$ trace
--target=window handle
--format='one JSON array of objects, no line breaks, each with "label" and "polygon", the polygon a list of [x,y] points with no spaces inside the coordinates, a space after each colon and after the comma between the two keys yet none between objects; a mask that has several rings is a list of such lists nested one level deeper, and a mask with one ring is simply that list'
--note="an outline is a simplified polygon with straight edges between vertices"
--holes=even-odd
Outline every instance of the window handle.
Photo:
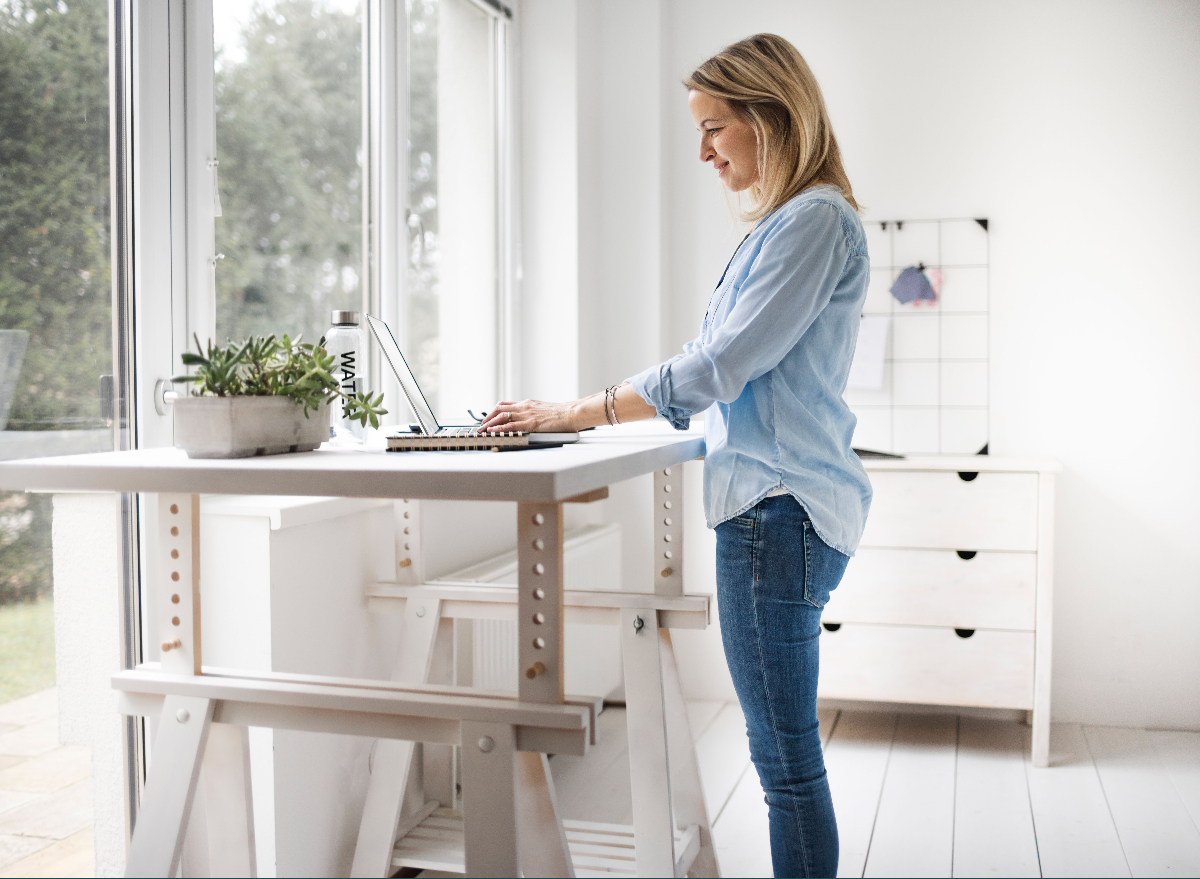
[{"label": "window handle", "polygon": [[167,408],[182,396],[173,390],[169,390],[172,386],[171,380],[166,379],[160,379],[156,381],[153,397],[155,409],[158,415],[164,416],[168,415]]}]

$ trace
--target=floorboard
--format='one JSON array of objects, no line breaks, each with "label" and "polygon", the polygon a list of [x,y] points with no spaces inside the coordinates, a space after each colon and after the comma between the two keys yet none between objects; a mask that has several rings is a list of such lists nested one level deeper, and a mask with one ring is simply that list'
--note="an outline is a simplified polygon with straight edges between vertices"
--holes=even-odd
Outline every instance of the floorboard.
[{"label": "floorboard", "polygon": [[1167,773],[1196,826],[1200,828],[1200,732],[1168,731],[1149,731],[1148,735]]},{"label": "floorboard", "polygon": [[550,763],[557,801],[563,818],[621,824],[632,824],[632,797],[625,714],[625,709],[610,707],[603,711],[597,719],[597,744],[583,757],[556,755],[550,759]]},{"label": "floorboard", "polygon": [[[819,712],[822,740],[842,845],[838,876],[1037,876],[1096,876],[1200,875],[1200,733],[1133,730],[1054,724],[1051,736],[1051,769],[1034,769],[1029,762],[1029,727],[1008,719],[841,708]],[[722,875],[730,877],[771,875],[768,816],[757,774],[750,763],[743,716],[737,703],[689,703],[688,710]],[[611,707],[599,716],[599,743],[584,759],[556,755],[551,762],[563,817],[622,824],[632,822],[625,710]],[[49,849],[21,863],[51,871],[61,852]]]},{"label": "floorboard", "polygon": [[738,704],[734,702],[725,705],[697,741],[696,746],[697,757],[707,811],[711,821],[716,822],[735,788],[750,764],[750,757],[744,717]]},{"label": "floorboard", "polygon": [[840,853],[838,876],[843,877],[861,877],[864,871],[897,721],[896,714],[843,710],[825,750],[825,758],[839,831]]},{"label": "floorboard", "polygon": [[713,700],[699,700],[686,702],[689,727],[694,741],[698,741],[716,717],[725,706],[725,702]]},{"label": "floorboard", "polygon": [[1185,876],[1200,876],[1200,834],[1162,763],[1152,740],[1145,730],[1104,727],[1085,727],[1084,732],[1132,875],[1136,877]]},{"label": "floorboard", "polygon": [[968,717],[960,717],[956,773],[953,863],[953,875],[964,877],[1037,877],[1041,875],[1023,754],[1030,749],[1030,729],[1017,723]]},{"label": "floorboard", "polygon": [[1052,724],[1050,741],[1050,768],[1032,768],[1029,753],[1025,754],[1027,776],[1042,873],[1044,877],[1128,877],[1130,873],[1099,777],[1079,724]]},{"label": "floorboard", "polygon": [[950,715],[900,715],[881,794],[878,813],[864,872],[866,877],[950,877],[952,868],[955,759],[958,717]]},{"label": "floorboard", "polygon": [[713,826],[713,837],[722,877],[761,877],[773,875],[772,867],[767,807],[757,774],[753,767],[748,766],[739,780],[719,818]]}]

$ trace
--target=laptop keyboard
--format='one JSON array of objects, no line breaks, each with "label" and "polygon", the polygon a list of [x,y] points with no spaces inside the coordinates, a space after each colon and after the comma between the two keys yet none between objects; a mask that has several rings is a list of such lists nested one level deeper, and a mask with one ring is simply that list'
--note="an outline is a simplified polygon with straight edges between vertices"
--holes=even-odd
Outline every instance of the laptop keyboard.
[{"label": "laptop keyboard", "polygon": [[[485,437],[495,435],[489,432],[481,432],[478,428],[472,427],[464,427],[448,428],[450,427],[441,429],[437,434],[438,437]],[[498,435],[513,436],[522,436],[528,433],[524,431],[511,431],[501,433]]]}]

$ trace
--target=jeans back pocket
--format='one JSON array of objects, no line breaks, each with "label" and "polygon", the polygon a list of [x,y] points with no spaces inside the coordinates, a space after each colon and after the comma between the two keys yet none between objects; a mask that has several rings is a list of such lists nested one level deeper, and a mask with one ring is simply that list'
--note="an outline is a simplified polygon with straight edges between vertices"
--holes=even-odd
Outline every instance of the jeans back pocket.
[{"label": "jeans back pocket", "polygon": [[804,600],[815,607],[823,608],[829,600],[830,594],[841,581],[849,561],[849,557],[827,545],[816,532],[811,521],[804,521],[804,549],[805,561],[804,584]]}]

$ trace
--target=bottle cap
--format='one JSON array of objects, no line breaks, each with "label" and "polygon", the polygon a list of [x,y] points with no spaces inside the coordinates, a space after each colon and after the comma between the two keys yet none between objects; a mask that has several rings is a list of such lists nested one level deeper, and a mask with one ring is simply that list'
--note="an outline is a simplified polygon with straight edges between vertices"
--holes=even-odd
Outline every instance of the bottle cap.
[{"label": "bottle cap", "polygon": [[332,315],[331,322],[336,325],[357,325],[361,322],[359,312],[348,310],[333,310]]}]

